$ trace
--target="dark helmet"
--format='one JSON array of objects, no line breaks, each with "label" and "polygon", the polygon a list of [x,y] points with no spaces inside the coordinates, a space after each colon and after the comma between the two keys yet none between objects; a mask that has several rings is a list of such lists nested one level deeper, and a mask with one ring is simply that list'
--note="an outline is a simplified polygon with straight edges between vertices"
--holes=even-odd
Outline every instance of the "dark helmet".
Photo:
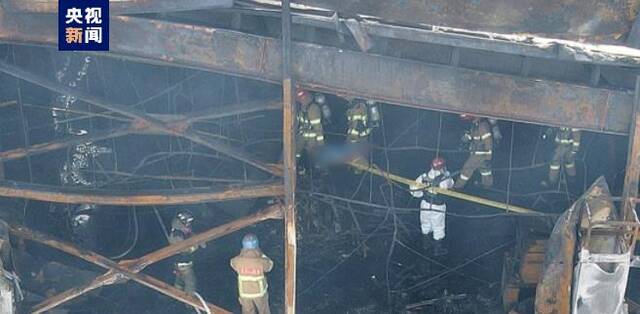
[{"label": "dark helmet", "polygon": [[444,159],[440,157],[437,157],[433,159],[431,163],[431,168],[435,170],[441,170],[445,168],[446,164],[445,160]]},{"label": "dark helmet", "polygon": [[259,242],[258,238],[255,234],[251,233],[249,233],[244,236],[242,240],[242,248],[247,249],[257,249],[259,246]]},{"label": "dark helmet", "polygon": [[[174,219],[174,222],[178,222],[180,224],[185,227],[190,227],[194,220],[194,216],[193,215],[190,211],[186,210],[180,210],[176,215]],[[174,228],[177,226],[173,226]]]}]

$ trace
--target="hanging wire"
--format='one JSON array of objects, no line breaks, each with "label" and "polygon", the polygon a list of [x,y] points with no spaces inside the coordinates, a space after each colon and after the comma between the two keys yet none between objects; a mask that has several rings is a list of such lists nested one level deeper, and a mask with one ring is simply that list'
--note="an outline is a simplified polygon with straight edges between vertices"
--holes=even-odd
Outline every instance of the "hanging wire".
[{"label": "hanging wire", "polygon": [[410,291],[423,286],[427,284],[430,284],[439,280],[443,278],[447,275],[460,269],[465,267],[470,264],[486,256],[490,255],[499,250],[505,248],[516,241],[512,240],[506,243],[502,244],[491,249],[459,265],[442,272],[434,276],[423,281],[417,283],[409,287],[397,291],[402,292]]},{"label": "hanging wire", "polygon": [[[392,301],[391,296],[392,292],[390,280],[389,269],[389,265],[394,251],[398,233],[397,229],[398,219],[395,211],[392,211],[392,208],[395,207],[394,196],[394,184],[389,183],[391,180],[387,178],[390,194],[389,199],[387,200],[384,193],[380,193],[388,207],[387,212],[388,213],[392,213],[393,221],[393,233],[392,240],[387,257],[386,261],[385,274],[385,281],[387,289],[387,299],[388,305],[390,310],[392,310]],[[388,153],[385,149],[384,152],[386,171],[390,171],[390,161]],[[383,147],[387,147],[386,127],[383,123],[382,128]],[[387,219],[388,215],[384,218]],[[382,186],[379,187],[382,189]]]},{"label": "hanging wire", "polygon": [[[515,123],[511,122],[511,136],[510,143],[509,164],[509,169],[511,169],[512,169],[513,165],[514,142],[515,134]],[[511,191],[511,187],[512,171],[510,170],[508,172],[507,190],[506,201],[507,207],[510,203]]]},{"label": "hanging wire", "polygon": [[110,259],[115,260],[113,259],[118,259],[122,258],[130,253],[136,245],[138,241],[139,237],[139,226],[137,214],[137,208],[134,206],[132,211],[134,227],[134,236],[131,245],[122,253],[115,256],[110,256]]},{"label": "hanging wire", "polygon": [[[452,268],[438,261],[423,254],[419,252],[415,249],[409,246],[402,241],[401,240],[397,240],[398,244],[406,249],[410,252],[425,260],[437,265],[445,269],[446,270],[451,270],[453,269]],[[482,283],[491,283],[487,281],[476,277],[471,275],[469,275],[457,270],[452,270],[454,271],[459,274],[467,278],[469,278]]]},{"label": "hanging wire", "polygon": [[441,135],[443,120],[443,114],[441,111],[439,114],[439,124],[437,140],[436,151],[436,158],[440,157],[440,149],[441,139]]}]

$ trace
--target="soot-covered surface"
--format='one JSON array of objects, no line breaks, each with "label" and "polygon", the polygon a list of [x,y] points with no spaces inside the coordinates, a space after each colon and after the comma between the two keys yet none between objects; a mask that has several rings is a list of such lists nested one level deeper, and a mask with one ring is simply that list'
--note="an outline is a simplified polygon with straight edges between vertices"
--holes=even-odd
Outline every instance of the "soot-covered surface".
[{"label": "soot-covered surface", "polygon": [[[499,210],[457,200],[448,200],[447,237],[448,256],[436,257],[422,247],[416,200],[412,199],[405,187],[339,165],[320,172],[302,162],[309,170],[299,178],[298,200],[299,232],[298,271],[298,312],[303,313],[389,313],[410,311],[417,313],[500,313],[500,288],[503,254],[514,245],[516,218]],[[545,127],[500,121],[504,137],[494,154],[495,187],[488,190],[470,184],[465,192],[550,213],[561,213],[597,176],[606,175],[614,195],[620,193],[626,152],[626,138],[585,133],[579,158],[577,179],[556,189],[544,189],[538,184],[546,175],[552,143],[539,138]],[[281,93],[278,86],[196,71],[139,64],[95,57],[79,87],[116,103],[137,106],[149,114],[186,114],[215,106],[228,105],[250,100],[277,99]],[[96,143],[111,149],[112,153],[96,158],[85,171],[96,189],[167,189],[269,180],[263,173],[180,139],[166,137],[134,135]],[[454,114],[423,111],[382,104],[384,124],[372,134],[372,161],[383,169],[411,179],[422,173],[436,153],[446,158],[451,172],[459,171],[468,153],[460,148],[460,136],[467,125]],[[177,209],[190,209],[196,216],[195,231],[200,232],[263,208],[266,199],[183,206],[131,207],[101,206],[97,212],[97,252],[120,259],[136,258],[168,244],[154,209],[167,229]],[[236,279],[228,260],[238,253],[243,232],[254,232],[260,237],[262,250],[275,261],[275,269],[268,275],[273,312],[283,310],[283,271],[282,222],[269,221],[211,242],[194,256],[200,294],[210,302],[238,313]],[[38,87],[0,75],[2,100],[20,100],[22,106],[1,106],[0,142],[3,150],[41,143],[57,138],[49,105],[56,102],[56,96]],[[280,158],[281,112],[264,112],[202,123],[196,129],[211,136],[217,136],[263,160],[276,163]],[[102,288],[67,305],[72,313],[189,313],[190,309],[134,282]],[[31,201],[8,200],[5,214],[12,220],[72,242],[68,222],[68,206]],[[7,179],[58,185],[60,168],[72,153],[63,150],[5,163]],[[6,47],[3,57],[51,78],[67,57],[41,49]],[[93,132],[117,126],[121,122],[79,101],[67,124]],[[332,123],[326,125],[328,146],[344,142],[346,99],[327,95],[333,114]],[[35,265],[51,260],[99,274],[102,270],[41,246],[26,245]],[[173,282],[172,258],[150,267],[144,272],[169,283]],[[225,179],[224,183],[201,180],[180,180],[178,176]],[[72,66],[85,56],[71,58]],[[170,180],[156,176],[175,176]],[[427,299],[429,304],[415,305]]]}]

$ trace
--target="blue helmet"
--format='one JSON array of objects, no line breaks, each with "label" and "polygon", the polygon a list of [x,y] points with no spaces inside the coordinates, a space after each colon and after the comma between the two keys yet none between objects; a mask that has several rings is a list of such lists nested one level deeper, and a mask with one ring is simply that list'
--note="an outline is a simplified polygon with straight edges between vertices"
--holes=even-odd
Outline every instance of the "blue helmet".
[{"label": "blue helmet", "polygon": [[242,247],[245,249],[256,249],[259,247],[259,243],[258,238],[255,234],[251,233],[249,233],[244,236],[242,240]]}]

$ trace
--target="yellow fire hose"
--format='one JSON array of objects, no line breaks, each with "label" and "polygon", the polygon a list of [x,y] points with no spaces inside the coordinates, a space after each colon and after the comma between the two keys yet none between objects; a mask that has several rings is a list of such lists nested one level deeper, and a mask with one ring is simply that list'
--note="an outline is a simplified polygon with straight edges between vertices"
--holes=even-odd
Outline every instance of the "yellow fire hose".
[{"label": "yellow fire hose", "polygon": [[[451,197],[476,203],[497,208],[502,209],[508,212],[512,212],[524,214],[542,215],[539,212],[529,209],[513,205],[495,201],[455,191],[451,190],[432,187],[428,187],[429,190],[439,194],[446,195]],[[360,170],[369,172],[369,173],[409,186],[417,186],[426,189],[427,185],[420,185],[414,181],[382,170],[375,165],[371,166],[355,161],[347,163],[351,166]]]}]

